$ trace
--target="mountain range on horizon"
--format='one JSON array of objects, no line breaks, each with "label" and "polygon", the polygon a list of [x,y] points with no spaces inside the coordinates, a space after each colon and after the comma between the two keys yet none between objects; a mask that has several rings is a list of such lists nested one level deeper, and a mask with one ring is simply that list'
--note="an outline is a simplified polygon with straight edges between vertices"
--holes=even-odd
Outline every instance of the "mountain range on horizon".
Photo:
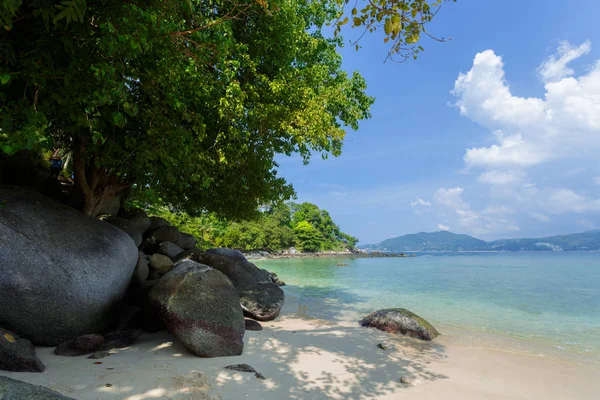
[{"label": "mountain range on horizon", "polygon": [[373,251],[407,252],[414,251],[442,251],[446,252],[463,251],[595,251],[600,250],[600,229],[578,233],[538,238],[503,239],[488,242],[465,234],[457,234],[447,231],[425,232],[403,235],[398,237],[387,239],[377,244],[370,244],[359,246],[362,250]]}]

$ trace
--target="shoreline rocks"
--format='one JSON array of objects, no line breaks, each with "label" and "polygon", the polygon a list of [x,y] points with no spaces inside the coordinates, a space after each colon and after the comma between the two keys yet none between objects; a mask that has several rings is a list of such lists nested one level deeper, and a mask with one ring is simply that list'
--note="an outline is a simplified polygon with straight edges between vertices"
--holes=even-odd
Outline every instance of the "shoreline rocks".
[{"label": "shoreline rocks", "polygon": [[0,399],[5,400],[76,400],[65,396],[55,391],[45,387],[31,384],[6,377],[0,375]]},{"label": "shoreline rocks", "polygon": [[0,202],[4,204],[0,211],[0,302],[0,325],[38,345],[53,346],[83,334],[109,330],[118,319],[118,307],[130,283],[138,258],[138,251],[132,239],[123,231],[111,225],[56,202],[30,189],[1,186],[0,191]]},{"label": "shoreline rocks", "polygon": [[243,337],[245,330],[245,323],[239,297],[231,281],[218,270],[191,260],[181,260],[176,263],[174,268],[160,279],[149,292],[149,301],[169,330],[191,353],[200,357],[239,356],[243,350]]},{"label": "shoreline rocks", "polygon": [[15,334],[0,327],[0,370],[16,372],[43,372],[45,367],[39,358],[36,356],[34,346],[29,340],[22,338]]},{"label": "shoreline rocks", "polygon": [[392,308],[379,310],[372,313],[364,318],[359,322],[362,327],[372,327],[390,333],[399,334],[423,340],[430,341],[440,334],[431,324],[421,317],[408,310],[401,308]]}]

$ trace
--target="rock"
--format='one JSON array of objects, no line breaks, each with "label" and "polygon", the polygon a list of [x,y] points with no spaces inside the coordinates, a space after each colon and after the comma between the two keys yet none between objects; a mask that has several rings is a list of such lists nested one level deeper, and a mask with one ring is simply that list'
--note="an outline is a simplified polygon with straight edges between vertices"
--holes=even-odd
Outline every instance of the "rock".
[{"label": "rock", "polygon": [[0,211],[0,325],[38,345],[53,346],[88,332],[103,332],[119,319],[118,306],[129,285],[138,257],[137,248],[127,234],[111,225],[50,200],[25,188],[0,187],[0,203],[4,204]]},{"label": "rock", "polygon": [[340,262],[335,265],[337,266],[349,266],[349,264],[342,262]]},{"label": "rock", "polygon": [[401,382],[407,385],[413,386],[417,386],[421,384],[420,380],[416,378],[414,378],[407,376],[402,376],[400,380],[401,380]]},{"label": "rock", "polygon": [[138,286],[144,286],[147,279],[149,275],[149,257],[144,253],[140,251],[138,255],[138,261],[135,268],[133,275],[132,283]]},{"label": "rock", "polygon": [[113,354],[107,351],[96,351],[89,356],[88,359],[102,359],[108,357],[112,355]]},{"label": "rock", "polygon": [[160,227],[169,225],[169,223],[166,219],[159,217],[155,216],[151,216],[150,218],[149,216],[150,223],[150,227],[149,225],[148,231],[154,230]]},{"label": "rock", "polygon": [[377,348],[381,349],[382,350],[387,350],[387,346],[381,343],[379,343],[378,345],[377,343]]},{"label": "rock", "polygon": [[164,242],[159,245],[158,252],[159,253],[166,256],[171,260],[175,259],[177,255],[183,253],[184,249],[171,242]]},{"label": "rock", "polygon": [[262,331],[263,329],[262,325],[258,322],[254,320],[249,319],[245,319],[245,330],[248,331]]},{"label": "rock", "polygon": [[96,334],[86,334],[60,344],[56,347],[54,353],[61,356],[69,356],[71,357],[84,355],[92,353],[100,348],[105,343],[105,339],[102,335]]},{"label": "rock", "polygon": [[149,263],[150,269],[157,272],[161,276],[173,269],[174,264],[172,260],[168,257],[164,255],[160,254],[155,254],[150,256]]},{"label": "rock", "polygon": [[422,318],[406,309],[400,308],[387,309],[379,310],[369,315],[360,321],[360,325],[364,327],[373,327],[386,332],[404,335],[425,340],[430,341],[439,335],[438,331],[429,323]]},{"label": "rock", "polygon": [[263,375],[259,373],[251,366],[247,364],[233,364],[235,365],[231,365],[224,367],[225,369],[232,370],[240,372],[254,373],[257,378],[262,380],[266,379]]},{"label": "rock", "polygon": [[142,243],[142,238],[143,240],[142,234],[139,230],[135,229],[128,221],[120,217],[109,216],[109,217],[103,219],[103,221],[108,223],[120,229],[125,232],[131,237],[134,242],[136,247],[139,247]]},{"label": "rock", "polygon": [[175,227],[166,225],[167,226],[162,226],[157,228],[153,230],[149,230],[146,234],[146,238],[151,242],[159,244],[165,242],[170,242],[174,243],[178,241],[180,237],[180,232]]},{"label": "rock", "polygon": [[129,225],[134,229],[139,232],[143,235],[149,228],[151,224],[150,218],[148,216],[145,211],[139,208],[131,208],[122,211],[120,216],[128,221]]},{"label": "rock", "polygon": [[71,398],[63,396],[63,395],[53,390],[40,386],[27,383],[2,376],[0,376],[0,399],[5,400],[76,400]]},{"label": "rock", "polygon": [[242,253],[236,250],[224,249],[213,249],[203,252],[194,249],[181,254],[175,259],[190,259],[212,267],[223,273],[232,281],[238,292],[242,306],[246,315],[251,318],[261,321],[268,321],[277,317],[284,301],[284,293],[280,287],[273,283],[270,272],[258,268],[253,264],[246,260]]},{"label": "rock", "polygon": [[280,279],[277,279],[274,283],[278,286],[286,286],[286,283]]},{"label": "rock", "polygon": [[188,250],[192,248],[196,245],[197,241],[196,237],[190,234],[184,233],[180,233],[180,237],[179,239],[175,244],[184,250]]},{"label": "rock", "polygon": [[159,280],[150,291],[149,300],[167,327],[182,343],[192,353],[201,357],[212,357],[240,355],[243,350],[243,337],[245,330],[244,319],[239,297],[232,283],[227,277],[217,270],[190,260],[183,260],[176,263],[175,268]]},{"label": "rock", "polygon": [[[42,362],[36,356],[34,347],[29,340],[22,338],[11,332],[0,328],[0,370],[19,372],[43,372],[45,368]],[[2,394],[0,389],[0,395]]]},{"label": "rock", "polygon": [[97,350],[102,351],[108,351],[113,349],[117,349],[124,348],[131,346],[134,342],[138,340],[142,332],[141,330],[129,328],[123,329],[108,333],[104,335],[105,343]]},{"label": "rock", "polygon": [[112,216],[117,216],[119,212],[121,204],[121,198],[118,196],[116,196],[105,202],[100,210],[99,209],[98,215],[105,214]]}]

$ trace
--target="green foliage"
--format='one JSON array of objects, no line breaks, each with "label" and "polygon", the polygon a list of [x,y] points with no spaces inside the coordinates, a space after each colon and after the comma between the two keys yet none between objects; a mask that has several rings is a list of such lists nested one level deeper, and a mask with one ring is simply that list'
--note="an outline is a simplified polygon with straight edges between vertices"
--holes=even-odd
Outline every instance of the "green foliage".
[{"label": "green foliage", "polygon": [[312,153],[340,155],[346,128],[357,129],[359,121],[368,117],[373,99],[365,94],[366,83],[358,73],[348,74],[341,69],[341,56],[336,52],[342,38],[327,39],[322,32],[325,23],[334,21],[340,10],[334,1],[278,0],[244,3],[236,0],[142,1],[25,0],[3,2],[0,13],[5,29],[0,29],[0,150],[10,154],[22,149],[43,149],[62,148],[73,153],[75,181],[85,198],[85,211],[94,215],[106,200],[131,186],[139,196],[148,193],[181,211],[211,210],[228,217],[251,217],[261,203],[290,199],[294,189],[277,174],[274,155],[299,153],[307,163]]},{"label": "green foliage", "polygon": [[359,28],[364,30],[363,34],[354,43],[358,51],[359,47],[358,43],[365,33],[372,33],[383,28],[383,41],[390,44],[388,58],[404,61],[409,58],[417,59],[417,54],[424,49],[418,43],[424,34],[438,41],[443,41],[447,39],[434,37],[427,31],[427,24],[431,22],[440,9],[444,1],[456,2],[456,0],[399,0],[395,1],[385,0],[371,0],[364,2],[359,5],[357,0],[353,2],[349,0],[336,0],[340,5],[345,6],[351,5],[350,18],[347,16],[338,18],[335,24],[335,35],[341,31],[341,27],[347,24],[351,19],[353,28]]},{"label": "green foliage", "polygon": [[[269,207],[265,207],[260,210],[257,218],[246,221],[229,221],[219,217],[213,213],[204,213],[193,216],[183,212],[178,212],[171,208],[164,206],[149,206],[146,210],[149,214],[163,217],[182,231],[192,234],[198,239],[198,247],[202,248],[221,247],[233,248],[246,251],[255,250],[263,250],[273,252],[278,252],[296,246],[303,251],[341,251],[354,248],[357,239],[341,232],[331,219],[326,211],[322,211],[312,204],[306,203],[300,205],[282,203]],[[299,208],[310,210],[315,210],[322,220],[317,226],[306,220],[297,220],[301,217],[297,210]],[[144,206],[139,202],[135,202],[131,205]]]}]

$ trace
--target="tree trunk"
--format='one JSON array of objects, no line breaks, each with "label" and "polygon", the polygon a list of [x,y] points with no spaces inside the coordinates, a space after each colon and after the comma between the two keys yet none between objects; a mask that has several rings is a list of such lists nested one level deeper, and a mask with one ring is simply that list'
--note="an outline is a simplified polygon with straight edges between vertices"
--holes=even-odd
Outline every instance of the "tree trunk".
[{"label": "tree trunk", "polygon": [[93,163],[87,164],[86,159],[86,138],[76,138],[74,142],[73,157],[73,167],[75,178],[75,184],[83,196],[83,203],[82,210],[85,214],[96,217],[100,214],[108,201],[114,198],[131,186],[129,183],[121,182],[115,174],[104,168],[96,168]]}]

